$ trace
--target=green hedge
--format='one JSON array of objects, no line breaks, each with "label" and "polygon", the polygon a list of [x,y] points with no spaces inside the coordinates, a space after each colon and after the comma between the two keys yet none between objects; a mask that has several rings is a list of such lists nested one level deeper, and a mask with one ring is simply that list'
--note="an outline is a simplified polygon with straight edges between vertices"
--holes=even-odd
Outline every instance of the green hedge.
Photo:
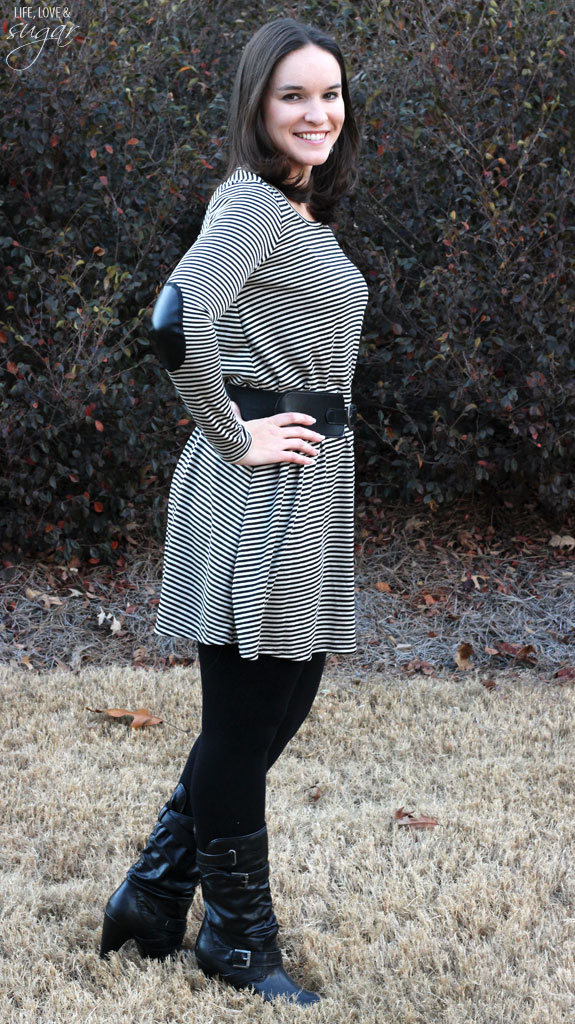
[{"label": "green hedge", "polygon": [[[574,497],[573,450],[575,407],[573,184],[575,101],[572,6],[512,0],[486,3],[302,3],[291,9],[258,2],[243,10],[232,3],[120,3],[96,18],[87,4],[71,10],[80,27],[69,47],[47,46],[30,69],[3,75],[0,259],[4,270],[5,305],[0,324],[1,423],[0,524],[5,550],[51,552],[62,561],[75,555],[108,561],[119,557],[135,524],[159,539],[164,533],[166,495],[175,460],[192,425],[149,348],[145,326],[156,291],[199,230],[205,202],[223,175],[227,97],[241,49],[259,23],[290,13],[335,33],[347,56],[364,137],[361,187],[338,216],[337,236],[367,277],[372,292],[354,390],[364,419],[358,429],[358,486],[362,492],[437,505],[488,487],[512,502],[535,498],[552,510],[567,509]],[[3,55],[14,44],[3,38]]]}]

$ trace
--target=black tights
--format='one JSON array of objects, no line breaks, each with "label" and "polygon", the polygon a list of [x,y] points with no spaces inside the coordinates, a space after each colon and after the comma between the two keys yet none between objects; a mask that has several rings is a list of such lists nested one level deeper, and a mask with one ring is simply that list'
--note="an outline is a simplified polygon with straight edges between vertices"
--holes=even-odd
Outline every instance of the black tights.
[{"label": "black tights", "polygon": [[202,730],[191,751],[180,780],[187,788],[189,805],[186,809],[194,817],[199,849],[205,850],[211,839],[251,834],[264,826],[266,774],[307,716],[319,687],[326,656],[323,652],[314,654],[310,661],[296,661],[263,654],[255,661],[241,658],[236,644],[208,645],[198,643],[202,688]]}]

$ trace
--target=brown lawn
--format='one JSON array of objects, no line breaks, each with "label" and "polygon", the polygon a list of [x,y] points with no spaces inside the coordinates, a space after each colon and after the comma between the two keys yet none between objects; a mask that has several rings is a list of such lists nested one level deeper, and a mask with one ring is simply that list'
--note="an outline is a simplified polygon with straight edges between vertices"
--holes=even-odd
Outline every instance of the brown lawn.
[{"label": "brown lawn", "polygon": [[[374,676],[355,684],[340,670],[328,670],[311,717],[270,774],[268,800],[273,892],[287,967],[301,982],[325,995],[319,1007],[266,1006],[259,998],[203,978],[192,955],[167,964],[141,961],[131,943],[104,964],[97,955],[104,902],[137,854],[175,782],[199,724],[199,686],[196,666],[161,672],[105,667],[47,674],[2,668],[2,898],[0,1019],[8,1024],[185,1024],[310,1021],[328,1024],[500,1024],[557,1024],[575,1019],[575,694],[573,686],[530,685],[521,674],[489,692],[473,672],[456,678]],[[93,719],[84,707],[148,707],[191,733],[165,726],[139,731]],[[398,826],[392,815],[401,806],[439,819],[437,828],[420,832]],[[202,910],[197,896],[187,938],[192,946]]]}]

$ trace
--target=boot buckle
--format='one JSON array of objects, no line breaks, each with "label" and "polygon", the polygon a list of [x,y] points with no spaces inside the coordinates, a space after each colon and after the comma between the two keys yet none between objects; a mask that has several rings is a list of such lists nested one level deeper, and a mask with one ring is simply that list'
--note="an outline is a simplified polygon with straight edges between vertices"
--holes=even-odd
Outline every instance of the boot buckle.
[{"label": "boot buckle", "polygon": [[232,967],[239,968],[249,968],[251,961],[251,950],[234,949],[232,957]]},{"label": "boot buckle", "polygon": [[249,873],[240,873],[232,872],[231,874],[234,880],[243,888],[248,888],[250,879]]}]

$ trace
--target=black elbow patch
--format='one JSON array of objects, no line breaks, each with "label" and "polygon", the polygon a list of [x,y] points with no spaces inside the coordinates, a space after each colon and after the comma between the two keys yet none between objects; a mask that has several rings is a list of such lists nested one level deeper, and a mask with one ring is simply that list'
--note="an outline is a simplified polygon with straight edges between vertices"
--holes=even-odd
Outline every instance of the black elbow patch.
[{"label": "black elbow patch", "polygon": [[183,299],[181,290],[178,285],[168,282],[162,289],[156,301],[152,314],[150,336],[152,346],[162,366],[169,371],[176,371],[185,361],[186,347],[183,326]]}]

